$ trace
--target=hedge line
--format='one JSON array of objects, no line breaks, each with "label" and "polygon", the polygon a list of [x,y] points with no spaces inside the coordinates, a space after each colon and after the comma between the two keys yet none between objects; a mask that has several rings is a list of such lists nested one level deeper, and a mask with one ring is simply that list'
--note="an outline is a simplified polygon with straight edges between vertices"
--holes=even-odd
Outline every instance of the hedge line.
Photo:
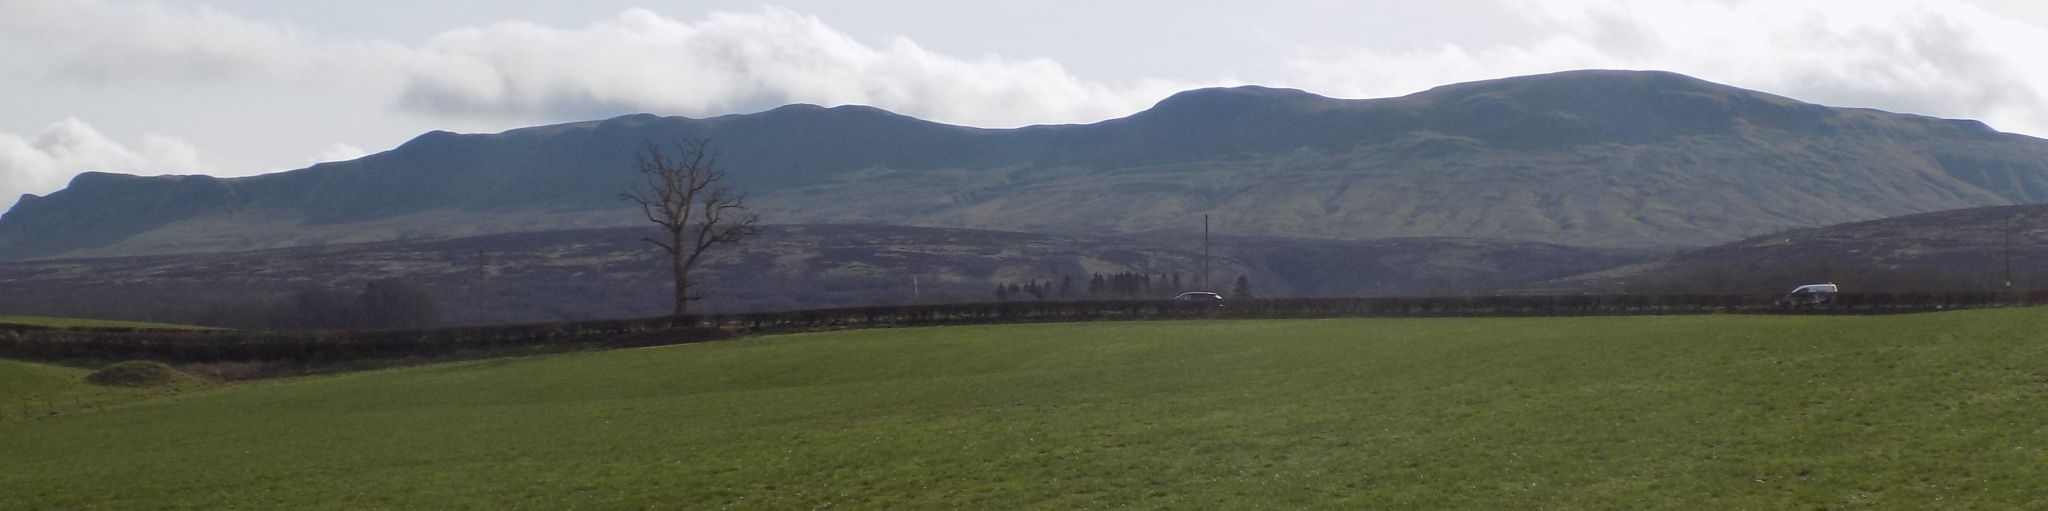
[{"label": "hedge line", "polygon": [[1101,319],[1165,319],[1195,317],[1244,318],[1561,316],[1596,315],[1739,313],[1794,314],[1865,314],[1915,312],[1998,305],[2048,303],[2048,292],[2017,294],[1986,292],[1929,292],[1921,293],[1843,293],[1833,304],[1793,307],[1774,306],[1775,295],[1551,295],[1451,297],[1292,298],[1225,301],[1221,303],[1158,301],[1039,301],[841,308],[786,312],[716,315],[703,320],[727,328],[770,330],[866,325],[912,325],[1096,320]]},{"label": "hedge line", "polygon": [[668,319],[586,322],[420,330],[365,331],[190,331],[90,329],[47,329],[0,332],[0,357],[37,360],[151,360],[182,363],[289,361],[315,364],[355,360],[450,356],[459,354],[541,348],[601,348],[696,342],[726,338],[733,335],[721,329],[681,325]]},{"label": "hedge line", "polygon": [[47,360],[115,360],[140,359],[176,362],[286,361],[316,363],[368,359],[447,356],[454,354],[536,348],[574,349],[684,343],[726,338],[734,332],[783,332],[825,328],[1065,321],[1219,318],[1573,316],[1592,315],[1740,313],[1847,314],[1897,313],[2012,304],[2048,303],[2048,292],[2017,294],[1979,292],[1845,293],[1833,304],[1805,307],[1772,306],[1772,296],[1696,295],[1599,295],[1257,299],[1206,303],[1185,301],[1039,301],[863,307],[777,312],[398,331],[178,331],[96,328],[65,329],[25,328],[0,330],[0,357]]}]

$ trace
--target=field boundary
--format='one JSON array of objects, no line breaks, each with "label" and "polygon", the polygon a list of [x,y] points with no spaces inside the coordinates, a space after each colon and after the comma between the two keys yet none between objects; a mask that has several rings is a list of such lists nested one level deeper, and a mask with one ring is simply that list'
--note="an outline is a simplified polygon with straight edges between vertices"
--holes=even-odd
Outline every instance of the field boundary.
[{"label": "field boundary", "polygon": [[739,335],[850,328],[1130,320],[1385,317],[1506,317],[1731,314],[1889,314],[2048,303],[2048,293],[1947,292],[1943,293],[1844,293],[1831,304],[1791,307],[1772,305],[1773,296],[1699,295],[1552,295],[1453,297],[1282,298],[1207,302],[1152,300],[1038,301],[855,307],[810,310],[415,330],[353,331],[214,331],[0,326],[0,358],[91,364],[127,360],[152,360],[173,363],[287,362],[307,366],[346,364],[366,360],[441,359],[508,354],[690,343],[724,339]]}]

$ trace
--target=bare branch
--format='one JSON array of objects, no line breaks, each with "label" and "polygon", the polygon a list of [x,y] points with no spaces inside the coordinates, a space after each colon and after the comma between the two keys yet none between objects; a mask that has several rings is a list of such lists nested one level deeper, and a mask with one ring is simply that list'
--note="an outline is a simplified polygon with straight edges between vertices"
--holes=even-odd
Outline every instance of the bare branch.
[{"label": "bare branch", "polygon": [[642,238],[643,241],[653,244],[667,252],[673,254],[676,252],[676,248],[672,244],[650,237]]},{"label": "bare branch", "polygon": [[727,189],[719,184],[726,176],[717,154],[709,150],[709,141],[694,139],[670,144],[671,154],[650,140],[642,153],[636,155],[637,169],[643,180],[642,188],[621,192],[620,200],[639,205],[646,219],[662,228],[662,236],[643,239],[670,254],[675,278],[676,316],[685,315],[687,302],[702,299],[702,294],[690,292],[698,284],[690,280],[690,274],[705,254],[719,245],[735,243],[758,233],[758,217],[745,206],[745,194]]}]

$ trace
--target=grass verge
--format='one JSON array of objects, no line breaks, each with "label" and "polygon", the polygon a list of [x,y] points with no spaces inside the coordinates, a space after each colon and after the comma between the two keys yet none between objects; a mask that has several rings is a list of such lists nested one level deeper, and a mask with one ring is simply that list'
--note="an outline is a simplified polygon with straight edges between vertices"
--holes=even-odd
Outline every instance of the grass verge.
[{"label": "grass verge", "polygon": [[219,330],[215,328],[189,325],[129,321],[27,316],[18,316],[0,315],[0,325],[17,325],[53,328],[120,328],[143,329],[205,330]]}]

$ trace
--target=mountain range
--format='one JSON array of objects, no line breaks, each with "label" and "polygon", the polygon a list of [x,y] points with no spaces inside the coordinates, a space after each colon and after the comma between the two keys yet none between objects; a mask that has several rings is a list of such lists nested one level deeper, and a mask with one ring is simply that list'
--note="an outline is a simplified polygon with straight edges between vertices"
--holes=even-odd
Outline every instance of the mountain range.
[{"label": "mountain range", "polygon": [[1207,214],[1218,233],[1241,236],[1362,240],[1401,237],[1464,237],[1617,248],[1706,246],[1787,230],[1924,212],[2048,201],[2048,141],[1997,131],[1977,122],[1821,106],[1660,71],[1577,71],[1450,85],[1398,98],[1350,100],[1264,87],[1201,89],[1178,94],[1129,117],[1089,124],[980,129],[934,123],[866,107],[794,105],[758,113],[701,119],[637,115],[484,134],[427,133],[389,151],[354,160],[247,178],[84,174],[48,197],[26,196],[0,219],[0,260],[213,252],[634,225],[644,221],[616,198],[634,183],[634,155],[649,144],[704,138],[767,222],[783,224],[875,224],[1001,230],[1072,236],[1109,236],[1196,232]]}]

